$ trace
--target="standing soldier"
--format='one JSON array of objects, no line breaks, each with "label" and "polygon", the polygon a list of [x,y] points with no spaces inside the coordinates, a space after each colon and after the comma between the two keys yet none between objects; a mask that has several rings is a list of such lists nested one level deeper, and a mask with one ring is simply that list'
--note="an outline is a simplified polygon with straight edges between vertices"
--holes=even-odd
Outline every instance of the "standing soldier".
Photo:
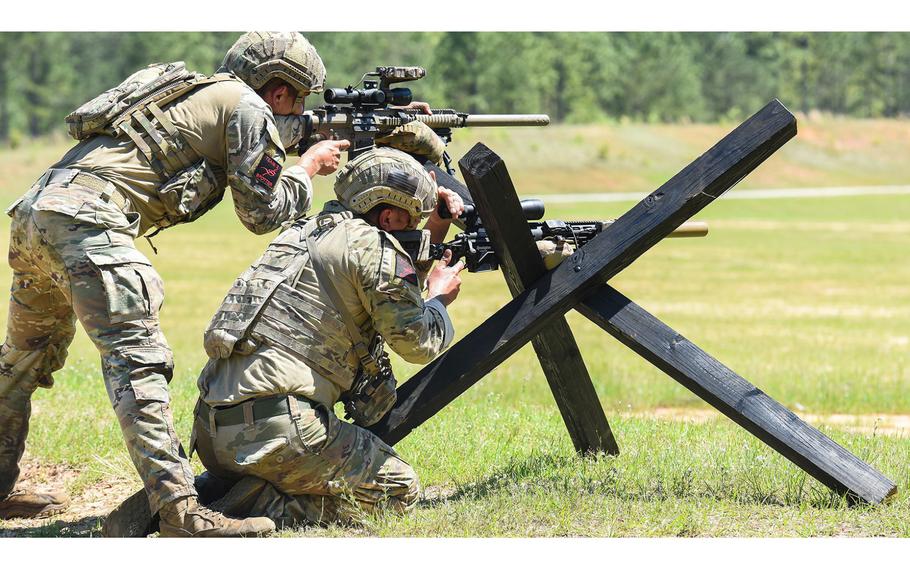
[{"label": "standing soldier", "polygon": [[[397,150],[382,148],[359,155],[339,172],[334,189],[339,201],[330,201],[316,218],[295,221],[272,242],[263,256],[238,278],[205,333],[205,347],[210,359],[199,377],[200,398],[195,411],[194,446],[209,472],[226,481],[242,479],[218,505],[239,516],[262,515],[283,523],[352,522],[361,511],[383,506],[401,512],[414,506],[418,492],[416,472],[388,445],[362,427],[376,423],[395,402],[395,384],[384,348],[386,344],[410,363],[427,363],[447,347],[455,334],[446,308],[459,294],[461,263],[448,267],[449,255],[429,275],[430,262],[415,262],[391,232],[415,229],[420,221],[429,217],[424,235],[434,242],[442,241],[452,219],[444,220],[435,212],[438,194],[456,217],[464,208],[456,193],[437,187],[435,180],[413,158]],[[332,407],[341,399],[354,424],[337,419]],[[421,297],[426,282],[428,300]]]},{"label": "standing soldier", "polygon": [[311,204],[313,175],[333,173],[347,142],[326,141],[315,146],[290,167],[284,167],[286,157],[274,116],[301,112],[305,95],[322,90],[326,71],[315,49],[298,33],[245,33],[229,50],[218,73],[210,77],[186,71],[181,64],[150,66],[86,104],[67,118],[71,133],[81,141],[50,169],[8,211],[12,217],[9,262],[14,272],[6,341],[0,354],[0,518],[41,516],[64,509],[66,496],[13,492],[28,430],[31,396],[37,387],[52,387],[52,374],[63,366],[77,317],[101,354],[104,382],[133,462],[143,480],[152,510],[160,512],[162,536],[237,536],[269,532],[275,525],[267,519],[232,520],[198,505],[190,464],[181,452],[173,424],[167,383],[172,377],[173,357],[159,326],[158,312],[163,300],[162,281],[147,258],[135,248],[133,240],[153,227],[162,228],[196,219],[220,201],[227,185],[231,188],[235,210],[243,225],[256,234],[266,233],[303,214]]}]

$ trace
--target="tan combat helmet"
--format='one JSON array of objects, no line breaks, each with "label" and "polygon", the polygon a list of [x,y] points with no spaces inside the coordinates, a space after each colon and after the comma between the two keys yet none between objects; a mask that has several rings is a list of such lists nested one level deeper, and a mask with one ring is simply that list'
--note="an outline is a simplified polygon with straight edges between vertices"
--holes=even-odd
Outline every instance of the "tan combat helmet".
[{"label": "tan combat helmet", "polygon": [[411,222],[408,229],[415,229],[420,221],[428,216],[437,206],[437,186],[430,174],[424,170],[416,160],[404,152],[390,148],[376,148],[357,157],[346,164],[338,173],[334,187],[336,195],[341,203],[347,208],[359,214],[365,214],[378,204],[387,204],[401,208],[410,214]]},{"label": "tan combat helmet", "polygon": [[226,54],[218,72],[231,72],[254,89],[258,89],[265,85],[270,79],[279,78],[293,86],[298,92],[297,104],[309,93],[317,93],[322,91],[325,83],[326,71],[323,63],[315,48],[298,32],[247,32],[238,39]]}]

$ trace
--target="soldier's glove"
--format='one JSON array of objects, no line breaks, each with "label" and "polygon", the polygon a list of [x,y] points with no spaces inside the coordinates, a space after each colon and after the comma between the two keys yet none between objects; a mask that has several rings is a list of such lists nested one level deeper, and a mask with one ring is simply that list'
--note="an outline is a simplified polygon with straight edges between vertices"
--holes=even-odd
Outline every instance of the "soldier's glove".
[{"label": "soldier's glove", "polygon": [[423,156],[440,166],[445,150],[445,144],[435,132],[426,124],[416,121],[412,121],[396,128],[386,135],[375,138],[376,146],[389,146],[407,153]]},{"label": "soldier's glove", "polygon": [[564,259],[575,253],[575,247],[570,243],[561,237],[557,237],[552,240],[541,240],[536,243],[539,252],[547,270],[551,270],[558,266]]}]

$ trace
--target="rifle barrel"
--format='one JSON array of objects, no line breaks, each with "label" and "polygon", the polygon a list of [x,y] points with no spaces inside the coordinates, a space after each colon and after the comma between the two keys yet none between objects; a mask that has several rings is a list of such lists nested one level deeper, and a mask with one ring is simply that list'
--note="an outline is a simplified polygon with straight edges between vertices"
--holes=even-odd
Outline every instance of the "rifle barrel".
[{"label": "rifle barrel", "polygon": [[[450,109],[434,109],[432,115],[422,114],[409,114],[410,117],[433,128],[486,127],[531,126],[545,126],[549,124],[550,120],[548,115],[521,114],[491,114],[487,115],[479,114],[474,115],[454,112]],[[396,126],[402,122],[396,117],[382,117],[381,123]]]},{"label": "rifle barrel", "polygon": [[[707,222],[699,221],[686,221],[672,232],[668,237],[675,238],[702,237],[707,236],[709,230]],[[604,224],[612,224],[615,220],[605,220]]]},{"label": "rifle barrel", "polygon": [[549,115],[541,114],[470,114],[464,118],[464,126],[469,127],[477,126],[484,127],[509,126],[547,126],[550,122]]},{"label": "rifle barrel", "polygon": [[[545,126],[549,124],[550,120],[548,115],[522,114],[492,114],[488,115],[478,114],[473,115],[455,112],[448,109],[434,109],[434,114],[430,115],[425,114],[407,113],[408,118],[402,119],[398,113],[378,112],[374,117],[375,124],[382,127],[391,128],[402,125],[412,119],[424,123],[433,128],[487,127],[508,126]],[[313,126],[317,128],[331,126],[341,127],[352,126],[354,122],[354,118],[350,113],[340,112],[318,113],[308,112]]]}]

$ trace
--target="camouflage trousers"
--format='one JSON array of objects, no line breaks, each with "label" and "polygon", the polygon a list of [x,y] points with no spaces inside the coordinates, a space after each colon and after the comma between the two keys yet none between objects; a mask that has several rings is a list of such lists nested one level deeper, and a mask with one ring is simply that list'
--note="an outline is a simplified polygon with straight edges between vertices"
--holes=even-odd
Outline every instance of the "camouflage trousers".
[{"label": "camouflage trousers", "polygon": [[0,351],[0,496],[7,496],[15,486],[28,432],[32,395],[39,386],[49,388],[53,385],[52,373],[63,367],[77,318],[100,352],[106,389],[122,430],[130,456],[144,483],[153,509],[157,511],[162,504],[182,496],[195,495],[192,470],[180,451],[169,404],[168,382],[173,374],[172,354],[161,331],[158,316],[163,299],[162,281],[145,256],[132,244],[138,230],[138,213],[126,213],[101,198],[100,192],[73,184],[32,187],[12,213],[9,261],[13,274],[6,339]]},{"label": "camouflage trousers", "polygon": [[416,473],[391,447],[367,430],[340,420],[324,406],[298,398],[295,418],[294,403],[287,414],[231,425],[216,425],[213,432],[208,410],[201,401],[197,406],[193,433],[194,447],[209,472],[223,479],[240,480],[230,493],[225,507],[218,507],[226,514],[239,517],[268,516],[280,526],[299,524],[357,523],[368,513],[378,509],[405,512],[416,504],[419,488]]}]

